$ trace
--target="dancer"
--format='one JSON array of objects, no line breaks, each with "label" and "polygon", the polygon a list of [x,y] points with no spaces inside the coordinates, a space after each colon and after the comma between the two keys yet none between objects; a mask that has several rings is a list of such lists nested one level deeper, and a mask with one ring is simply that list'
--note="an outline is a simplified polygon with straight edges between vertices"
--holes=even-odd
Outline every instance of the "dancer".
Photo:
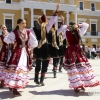
[{"label": "dancer", "polygon": [[6,75],[5,85],[11,88],[8,89],[12,90],[14,95],[21,95],[17,90],[17,88],[25,88],[28,83],[29,76],[28,75],[29,71],[33,68],[31,67],[32,65],[30,55],[28,49],[31,45],[31,48],[33,48],[37,47],[38,43],[36,39],[33,34],[29,31],[25,29],[26,25],[26,21],[23,19],[18,19],[17,21],[17,25],[15,29],[11,33],[7,34],[7,35],[4,39],[5,42],[8,43],[15,43],[16,41],[16,45],[14,51],[13,50],[12,55],[8,63],[9,69],[8,68],[9,72],[7,76]]},{"label": "dancer", "polygon": [[[63,35],[61,31],[60,34],[58,33],[57,32],[55,24],[52,26],[52,27],[48,37],[48,41],[50,50],[50,55],[53,59],[53,71],[52,69],[54,76],[54,78],[58,77],[56,76],[57,72],[57,69],[59,61],[59,57],[63,56],[64,51],[63,50],[63,41],[62,37]],[[64,17],[61,16],[62,24],[64,23]],[[59,34],[58,36],[57,38],[57,34]],[[58,31],[59,33],[59,28]],[[62,63],[62,62],[61,61],[61,63]]]},{"label": "dancer", "polygon": [[[38,47],[34,49],[34,53],[36,57],[36,61],[35,74],[34,82],[37,84],[41,84],[39,85],[44,86],[44,82],[42,81],[44,81],[45,73],[46,73],[49,62],[50,57],[48,44],[47,40],[48,42],[48,35],[50,30],[52,26],[55,22],[57,20],[57,16],[59,8],[59,3],[56,8],[56,10],[54,14],[51,19],[47,22],[46,16],[44,14],[40,17],[38,18],[38,22],[40,26],[40,29],[36,27],[33,28],[34,31],[36,36],[39,43]],[[39,73],[41,69],[41,74],[40,81],[38,80],[39,76]],[[41,64],[42,62],[42,66]]]},{"label": "dancer", "polygon": [[11,45],[4,42],[4,39],[7,34],[8,34],[7,27],[4,25],[0,25],[0,28],[2,32],[2,35],[0,35],[0,39],[2,43],[2,47],[0,53],[0,79],[1,83],[0,84],[0,88],[3,88],[4,86],[5,74],[6,76],[5,67],[9,57],[7,56],[10,56],[10,47]]},{"label": "dancer", "polygon": [[58,41],[57,34],[56,26],[54,23],[51,29],[48,34],[48,39],[49,47],[50,57],[53,58],[53,73],[55,79],[56,77],[56,73],[59,60],[59,53],[58,55],[59,51]]},{"label": "dancer", "polygon": [[61,16],[62,24],[60,28],[58,29],[57,34],[58,38],[57,36],[58,40],[59,50],[59,53],[58,51],[60,64],[59,67],[59,72],[62,72],[63,62],[63,58],[65,53],[66,45],[66,37],[65,39],[64,35],[66,31],[67,30],[64,30],[60,31],[62,27],[67,28],[67,25],[64,25],[64,18],[65,17]]},{"label": "dancer", "polygon": [[68,75],[68,79],[70,83],[69,86],[70,88],[74,88],[75,92],[79,92],[80,91],[79,88],[81,88],[81,90],[85,90],[85,87],[93,87],[99,85],[100,83],[97,79],[96,81],[96,78],[93,72],[93,69],[92,69],[90,64],[87,59],[84,55],[84,53],[83,53],[81,48],[80,47],[79,41],[81,40],[81,36],[83,36],[86,32],[88,28],[89,25],[88,24],[84,22],[84,23],[78,25],[74,23],[76,22],[70,22],[68,28],[67,26],[66,36],[69,46],[67,48],[65,53],[65,57],[64,66],[65,70],[67,70]]}]

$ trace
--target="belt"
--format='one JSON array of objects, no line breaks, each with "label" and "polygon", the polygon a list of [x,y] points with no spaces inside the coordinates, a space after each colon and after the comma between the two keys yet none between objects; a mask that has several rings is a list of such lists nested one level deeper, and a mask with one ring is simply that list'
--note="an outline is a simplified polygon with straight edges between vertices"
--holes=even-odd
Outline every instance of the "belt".
[{"label": "belt", "polygon": [[26,45],[22,46],[24,45],[20,45],[17,47],[23,48],[24,47],[28,47]]}]

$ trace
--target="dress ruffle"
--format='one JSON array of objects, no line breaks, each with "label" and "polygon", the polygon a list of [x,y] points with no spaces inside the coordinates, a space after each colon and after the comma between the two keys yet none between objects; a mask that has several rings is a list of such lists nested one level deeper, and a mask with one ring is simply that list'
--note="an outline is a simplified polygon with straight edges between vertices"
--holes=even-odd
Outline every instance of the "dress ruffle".
[{"label": "dress ruffle", "polygon": [[86,67],[74,68],[72,70],[70,69],[67,70],[68,75],[68,79],[70,83],[69,86],[71,88],[76,88],[84,86],[85,87],[93,87],[99,85],[100,85],[100,83],[96,78],[93,72],[93,69],[90,67],[88,67],[84,66]]},{"label": "dress ruffle", "polygon": [[14,70],[10,68],[10,70],[6,70],[7,73],[5,82],[5,86],[7,86],[11,88],[25,88],[28,83],[29,77],[28,75],[29,71],[28,69],[24,68],[24,67],[23,65],[21,70],[21,67],[17,67],[17,68],[18,69]]},{"label": "dress ruffle", "polygon": [[5,70],[4,66],[0,66],[0,80],[5,80],[5,71],[3,70]]},{"label": "dress ruffle", "polygon": [[82,52],[82,51],[79,45],[75,45],[73,46],[69,46],[66,50],[65,59],[64,66],[65,70],[67,70],[68,77],[69,83],[70,81],[69,86],[70,88],[74,88],[85,87],[93,87],[99,85],[100,85],[100,81],[97,80],[95,75],[94,74],[93,70],[90,64],[87,59]]}]

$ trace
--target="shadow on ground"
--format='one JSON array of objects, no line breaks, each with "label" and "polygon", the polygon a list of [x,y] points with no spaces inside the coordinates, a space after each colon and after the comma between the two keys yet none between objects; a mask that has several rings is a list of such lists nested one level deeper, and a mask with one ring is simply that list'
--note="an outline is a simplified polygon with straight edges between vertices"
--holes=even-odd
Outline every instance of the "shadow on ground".
[{"label": "shadow on ground", "polygon": [[55,95],[68,96],[72,96],[76,97],[83,96],[89,96],[88,92],[82,92],[82,91],[78,93],[76,93],[72,90],[55,90],[53,91],[44,91],[40,92],[34,91],[28,91],[31,93],[37,95]]},{"label": "shadow on ground", "polygon": [[17,97],[15,96],[14,96],[12,92],[8,90],[9,91],[4,91],[0,93],[0,98],[1,100],[6,99],[11,99]]}]

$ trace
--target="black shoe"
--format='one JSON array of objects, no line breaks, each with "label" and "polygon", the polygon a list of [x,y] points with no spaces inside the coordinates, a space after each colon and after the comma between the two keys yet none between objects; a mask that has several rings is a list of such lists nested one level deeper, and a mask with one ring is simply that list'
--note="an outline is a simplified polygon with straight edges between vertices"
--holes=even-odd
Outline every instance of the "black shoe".
[{"label": "black shoe", "polygon": [[45,85],[43,82],[40,82],[41,87],[42,86],[46,86]]},{"label": "black shoe", "polygon": [[40,84],[40,82],[38,80],[38,75],[35,75],[34,81],[36,84]]},{"label": "black shoe", "polygon": [[80,90],[85,91],[85,88],[83,87],[80,88],[82,89]]},{"label": "black shoe", "polygon": [[40,83],[39,81],[35,81],[35,80],[33,81],[37,84],[41,84]]},{"label": "black shoe", "polygon": [[0,84],[0,88],[3,88],[4,86],[4,80],[2,80]]},{"label": "black shoe", "polygon": [[12,90],[14,89],[9,87],[9,91],[14,91]]},{"label": "black shoe", "polygon": [[18,90],[14,88],[13,90],[13,94],[16,96],[21,96],[21,94],[17,91]]},{"label": "black shoe", "polygon": [[74,91],[77,93],[81,91],[78,89],[74,89]]},{"label": "black shoe", "polygon": [[54,71],[53,74],[54,74],[54,78],[56,78],[56,71]]},{"label": "black shoe", "polygon": [[59,72],[62,72],[61,68],[59,68]]},{"label": "black shoe", "polygon": [[43,86],[45,85],[43,81],[44,81],[44,76],[41,76],[40,81],[40,85]]}]

